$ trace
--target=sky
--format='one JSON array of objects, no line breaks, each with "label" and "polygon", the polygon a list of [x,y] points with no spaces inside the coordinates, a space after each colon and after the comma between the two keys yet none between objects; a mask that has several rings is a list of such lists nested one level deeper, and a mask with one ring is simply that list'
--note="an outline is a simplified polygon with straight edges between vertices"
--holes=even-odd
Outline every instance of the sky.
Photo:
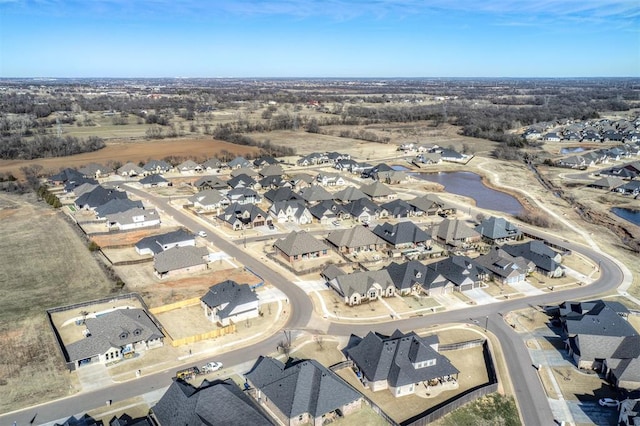
[{"label": "sky", "polygon": [[225,0],[0,0],[0,77],[280,77],[375,78],[408,77],[640,77],[640,0]]}]

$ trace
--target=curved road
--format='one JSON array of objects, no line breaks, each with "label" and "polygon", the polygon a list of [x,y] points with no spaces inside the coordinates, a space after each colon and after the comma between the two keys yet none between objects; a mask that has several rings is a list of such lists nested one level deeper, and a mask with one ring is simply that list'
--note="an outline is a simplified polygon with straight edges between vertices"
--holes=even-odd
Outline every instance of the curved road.
[{"label": "curved road", "polygon": [[[386,323],[366,325],[333,322],[329,325],[328,334],[347,336],[351,334],[363,335],[372,330],[389,334],[396,329],[407,331],[444,323],[467,322],[474,318],[480,325],[487,324],[488,328],[499,339],[524,425],[546,425],[555,423],[543,388],[521,337],[505,323],[499,312],[508,312],[529,306],[553,304],[568,300],[590,297],[616,288],[624,279],[624,274],[617,264],[601,253],[581,245],[568,242],[539,231],[529,231],[588,257],[601,266],[601,277],[591,284],[576,288],[492,304],[476,306],[419,317],[390,321]],[[166,370],[123,383],[116,383],[105,388],[68,397],[0,416],[0,423],[9,425],[16,421],[20,425],[29,424],[35,415],[35,424],[46,423],[103,406],[108,398],[117,401],[128,399],[166,386],[174,375],[176,368]],[[311,301],[303,290],[262,261],[247,254],[235,244],[211,233],[207,239],[285,293],[289,300],[289,306],[292,311],[284,329],[307,329],[313,320],[325,322],[314,315]],[[215,357],[226,365],[235,365],[254,360],[261,355],[273,352],[284,337],[277,333],[249,347],[227,352]],[[149,199],[158,207],[168,212],[181,223],[194,231],[202,228],[202,224],[195,218],[170,205],[169,200],[152,196],[145,192],[129,187],[128,191],[145,199]]]}]

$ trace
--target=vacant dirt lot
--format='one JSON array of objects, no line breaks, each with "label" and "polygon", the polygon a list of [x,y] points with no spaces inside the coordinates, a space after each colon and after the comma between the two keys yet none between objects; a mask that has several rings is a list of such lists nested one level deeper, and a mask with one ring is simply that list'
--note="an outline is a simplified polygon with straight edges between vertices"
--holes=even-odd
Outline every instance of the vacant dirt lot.
[{"label": "vacant dirt lot", "polygon": [[53,334],[49,332],[45,309],[104,297],[112,293],[114,287],[102,270],[81,239],[61,215],[44,203],[35,201],[35,196],[17,196],[0,193],[0,287],[0,385],[0,413],[67,395],[73,391],[69,375],[64,368]]},{"label": "vacant dirt lot", "polygon": [[170,156],[193,158],[197,160],[203,160],[220,154],[223,150],[236,155],[245,155],[249,153],[255,154],[260,151],[258,148],[233,144],[227,142],[204,138],[198,139],[188,139],[157,140],[132,142],[116,141],[107,142],[106,147],[98,151],[65,157],[28,160],[0,160],[0,172],[9,172],[21,177],[20,171],[21,167],[37,164],[41,165],[45,172],[54,173],[63,168],[70,167],[79,167],[94,162],[105,164],[110,161],[125,163],[129,161],[136,163],[141,161],[145,162],[151,159],[160,159]]}]

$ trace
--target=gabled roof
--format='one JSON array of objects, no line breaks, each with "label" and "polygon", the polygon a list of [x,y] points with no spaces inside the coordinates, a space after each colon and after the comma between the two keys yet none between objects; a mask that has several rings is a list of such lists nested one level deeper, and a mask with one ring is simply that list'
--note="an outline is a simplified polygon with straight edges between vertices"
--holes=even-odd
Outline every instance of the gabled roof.
[{"label": "gabled roof", "polygon": [[252,425],[265,426],[274,424],[253,401],[250,397],[246,394],[230,379],[211,382],[204,380],[200,386],[196,388],[179,379],[173,382],[153,408],[153,414],[162,426],[207,426],[218,425],[239,426]]},{"label": "gabled roof", "polygon": [[203,176],[194,182],[194,186],[197,187],[208,186],[213,189],[223,189],[228,187],[227,183],[216,176]]},{"label": "gabled roof", "polygon": [[447,243],[451,243],[455,241],[465,240],[463,239],[478,237],[480,234],[475,230],[466,225],[464,221],[457,219],[450,219],[446,218],[441,223],[434,226],[433,236],[436,236]]},{"label": "gabled roof", "polygon": [[394,287],[394,284],[386,270],[382,269],[383,270],[371,271],[364,271],[341,275],[334,278],[334,280],[341,294],[348,299],[355,294],[362,296],[366,296],[367,292],[375,285],[379,285],[384,293],[389,287]]},{"label": "gabled roof", "polygon": [[214,189],[210,189],[201,191],[187,199],[192,203],[198,203],[205,206],[212,205],[218,205],[226,200],[228,203],[228,199],[218,191]]},{"label": "gabled roof", "polygon": [[495,246],[488,253],[481,255],[474,259],[474,262],[479,266],[491,273],[502,278],[507,278],[526,274],[530,268],[533,269],[532,262],[528,261],[521,257],[513,257],[499,247]]},{"label": "gabled roof", "polygon": [[278,164],[278,160],[271,156],[260,156],[253,161],[253,165],[257,167],[261,167],[267,165],[274,164]]},{"label": "gabled roof", "polygon": [[401,216],[407,216],[413,209],[411,205],[406,201],[399,199],[395,199],[395,200],[382,204],[379,206],[388,211],[389,215],[393,217]]},{"label": "gabled roof", "polygon": [[208,255],[208,251],[206,247],[185,246],[183,247],[174,247],[156,254],[154,258],[154,267],[157,272],[161,274],[176,270],[199,265],[205,264],[208,262],[203,258]]},{"label": "gabled roof", "polygon": [[233,177],[227,181],[227,185],[232,188],[240,188],[251,187],[255,185],[256,181],[251,177],[245,174],[240,174]]},{"label": "gabled roof", "polygon": [[533,261],[538,268],[549,272],[555,271],[559,266],[557,262],[553,258],[558,255],[554,250],[547,246],[541,241],[537,240],[515,245],[506,244],[502,246],[502,249],[513,256],[521,256],[526,259]]},{"label": "gabled roof", "polygon": [[476,226],[475,230],[485,237],[494,240],[512,237],[522,234],[521,233],[518,228],[513,224],[502,218],[492,216],[483,220],[480,224]]},{"label": "gabled roof", "polygon": [[251,162],[250,162],[243,157],[239,156],[227,163],[228,166],[232,168],[243,167],[249,167],[251,166]]},{"label": "gabled roof", "polygon": [[131,162],[128,162],[117,170],[118,175],[119,174],[123,174],[132,175],[130,174],[140,175],[145,173],[145,170],[137,165]]},{"label": "gabled roof", "polygon": [[164,337],[164,335],[143,309],[117,309],[93,318],[85,318],[85,324],[90,334],[80,340],[65,346],[70,361],[75,361],[96,356],[104,353],[111,348],[119,348],[137,342]]},{"label": "gabled roof", "polygon": [[283,168],[278,164],[269,164],[261,169],[259,173],[260,175],[264,177],[271,176],[281,176],[285,173],[284,172]]},{"label": "gabled roof", "polygon": [[315,202],[327,200],[333,200],[333,195],[321,186],[313,185],[308,187],[304,188],[299,191],[301,198],[307,202]]},{"label": "gabled roof", "polygon": [[349,213],[352,217],[358,217],[364,213],[368,213],[373,215],[382,213],[383,208],[367,198],[359,198],[361,199],[354,200],[344,205],[344,211]]},{"label": "gabled roof", "polygon": [[278,216],[281,212],[285,212],[288,210],[292,211],[294,217],[299,218],[308,210],[306,206],[302,200],[287,200],[283,201],[278,201],[273,203],[269,210],[269,212],[276,216]]},{"label": "gabled roof", "polygon": [[140,179],[139,183],[145,185],[145,184],[149,184],[154,185],[152,184],[168,183],[168,180],[163,177],[159,174],[152,174]]},{"label": "gabled roof", "polygon": [[178,230],[162,234],[146,237],[138,241],[135,246],[138,250],[149,249],[155,254],[162,252],[165,245],[174,244],[182,242],[191,241],[195,242],[195,236],[191,233],[181,228]]},{"label": "gabled roof", "polygon": [[[433,347],[438,344],[438,336],[421,337],[412,332],[403,335],[399,330],[389,337],[371,331],[356,345],[347,350],[349,358],[353,360],[369,382],[386,380],[391,387],[398,387],[430,380],[459,373],[459,370],[454,367],[447,358],[437,352]],[[435,359],[435,364],[417,369],[414,364]]]},{"label": "gabled roof", "polygon": [[231,200],[235,200],[249,198],[254,198],[255,202],[260,202],[260,197],[258,193],[254,190],[250,188],[233,188],[227,192],[227,197]]},{"label": "gabled roof", "polygon": [[459,286],[475,282],[481,281],[483,273],[476,265],[473,260],[465,256],[451,256],[449,257],[429,265],[428,267],[444,277],[455,285]]},{"label": "gabled roof", "polygon": [[65,168],[60,172],[51,176],[48,181],[57,182],[61,182],[65,183],[83,179],[85,178],[83,174],[77,170],[69,168]]},{"label": "gabled roof", "polygon": [[121,225],[131,224],[135,222],[140,222],[139,217],[144,217],[144,221],[149,221],[160,220],[158,213],[155,209],[146,209],[135,207],[124,211],[106,215],[106,219],[108,223],[115,223]]},{"label": "gabled roof", "polygon": [[301,196],[294,192],[291,188],[287,187],[281,187],[283,188],[272,189],[266,192],[264,195],[265,198],[273,203],[280,201],[292,200],[296,199],[298,200],[302,200]]},{"label": "gabled roof", "polygon": [[422,243],[432,239],[429,235],[412,222],[400,222],[394,225],[387,222],[379,225],[374,228],[373,232],[378,236],[392,245],[395,245],[407,243]]},{"label": "gabled roof", "polygon": [[380,197],[385,197],[396,194],[396,192],[392,190],[385,185],[379,181],[374,181],[373,183],[362,185],[360,188],[361,191],[368,196],[373,198]]},{"label": "gabled roof", "polygon": [[161,160],[154,160],[152,159],[147,162],[143,167],[144,170],[149,171],[159,171],[164,172],[168,171],[172,169],[171,165],[165,161]]},{"label": "gabled roof", "polygon": [[112,169],[97,163],[93,162],[86,165],[78,169],[78,172],[86,176],[94,176],[98,173],[108,173],[112,171]]},{"label": "gabled roof", "polygon": [[202,164],[202,168],[205,169],[218,169],[220,168],[225,164],[222,162],[218,159],[214,157],[209,159]]},{"label": "gabled roof", "polygon": [[328,250],[329,248],[325,243],[315,238],[310,234],[305,231],[293,231],[284,238],[276,240],[274,246],[289,256],[299,255],[321,251]]},{"label": "gabled roof", "polygon": [[253,178],[257,177],[259,175],[258,172],[251,168],[247,167],[241,167],[236,169],[235,169],[230,172],[230,177],[234,177],[242,175],[246,175]]},{"label": "gabled roof", "polygon": [[352,201],[363,198],[367,198],[367,195],[363,193],[360,189],[353,187],[347,187],[342,190],[335,193],[334,195],[334,199],[346,202]]},{"label": "gabled roof", "polygon": [[619,177],[613,176],[607,176],[599,179],[589,184],[589,186],[596,187],[611,189],[622,185],[626,182]]},{"label": "gabled roof", "polygon": [[134,201],[127,198],[122,199],[116,198],[117,199],[112,199],[101,205],[95,208],[95,213],[98,218],[103,218],[110,215],[127,211],[134,208],[143,209],[144,207],[142,201],[138,200]]},{"label": "gabled roof", "polygon": [[450,205],[435,194],[426,194],[422,196],[418,196],[412,200],[409,201],[409,204],[413,206],[416,211],[421,211],[427,213],[441,210],[456,209]]},{"label": "gabled roof", "polygon": [[329,233],[326,239],[335,246],[352,248],[359,247],[384,244],[384,240],[383,240],[368,229],[361,225],[357,225],[351,228],[335,230]]},{"label": "gabled roof", "polygon": [[308,412],[314,419],[360,399],[361,395],[345,383],[337,375],[314,360],[290,360],[285,364],[273,358],[261,356],[251,370],[245,376],[257,388],[288,418],[293,418]]},{"label": "gabled roof", "polygon": [[614,310],[610,306],[602,305],[597,312],[592,310],[583,315],[573,316],[566,316],[565,321],[566,330],[569,335],[587,335],[610,336],[631,336],[638,335],[635,329]]},{"label": "gabled roof", "polygon": [[192,160],[186,160],[178,165],[176,168],[181,171],[192,171],[197,169],[201,169],[201,167],[199,164]]},{"label": "gabled roof", "polygon": [[244,224],[252,223],[258,216],[266,219],[268,214],[254,204],[246,204],[234,203],[229,205],[218,218],[232,225],[238,221],[238,220]]},{"label": "gabled roof", "polygon": [[200,300],[211,308],[219,307],[217,315],[221,318],[225,318],[229,316],[234,309],[238,306],[257,301],[258,297],[248,284],[239,284],[231,280],[226,280],[210,287],[208,292]]},{"label": "gabled roof", "polygon": [[315,218],[320,219],[324,216],[330,217],[335,217],[344,211],[344,206],[338,204],[332,200],[324,200],[317,204],[309,207],[310,212]]},{"label": "gabled roof", "polygon": [[126,192],[104,188],[104,187],[99,185],[90,191],[85,193],[76,199],[75,204],[80,207],[87,206],[91,208],[95,208],[104,204],[113,199],[124,199],[128,198]]}]

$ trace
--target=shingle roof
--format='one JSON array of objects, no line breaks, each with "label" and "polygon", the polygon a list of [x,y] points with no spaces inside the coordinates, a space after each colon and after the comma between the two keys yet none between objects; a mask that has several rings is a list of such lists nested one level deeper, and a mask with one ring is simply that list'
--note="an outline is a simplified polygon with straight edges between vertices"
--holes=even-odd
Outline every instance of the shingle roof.
[{"label": "shingle roof", "polygon": [[321,186],[315,185],[310,186],[300,190],[299,193],[303,200],[310,202],[314,202],[328,200],[333,200],[333,195]]},{"label": "shingle roof", "polygon": [[118,348],[137,342],[164,337],[163,334],[143,309],[118,309],[94,318],[86,318],[85,324],[90,333],[89,336],[65,346],[70,361],[75,361],[95,356],[104,353],[113,347]]},{"label": "shingle roof", "polygon": [[206,247],[183,246],[185,247],[174,247],[159,253],[154,258],[154,267],[157,272],[161,274],[180,269],[205,264],[208,262],[203,258],[209,253]]},{"label": "shingle roof", "polygon": [[127,198],[115,198],[117,199],[112,199],[105,203],[95,208],[95,212],[97,217],[101,218],[118,213],[124,212],[134,208],[143,209],[143,205],[142,201],[138,200],[131,200]]},{"label": "shingle roof", "polygon": [[281,176],[285,173],[284,172],[283,168],[278,164],[269,164],[261,169],[259,173],[260,175],[264,177],[271,176]]},{"label": "shingle roof", "polygon": [[373,231],[378,236],[392,245],[402,244],[411,242],[416,243],[422,243],[431,239],[429,235],[412,222],[400,222],[394,225],[386,223],[376,226]]},{"label": "shingle roof", "polygon": [[221,307],[217,315],[221,318],[226,318],[237,306],[257,301],[258,297],[248,284],[239,284],[231,280],[226,280],[210,287],[208,292],[201,299],[206,305],[212,308],[217,307]]},{"label": "shingle roof", "polygon": [[188,232],[183,229],[178,229],[178,230],[162,234],[146,237],[138,241],[135,245],[136,249],[141,250],[147,249],[152,251],[155,254],[162,252],[165,245],[188,241],[194,241],[195,245],[195,237],[192,233]]},{"label": "shingle roof", "polygon": [[330,249],[327,245],[321,241],[315,238],[310,234],[305,231],[293,231],[285,237],[277,240],[273,245],[289,256],[299,255],[317,252]]},{"label": "shingle roof", "polygon": [[144,221],[148,221],[159,220],[159,215],[155,209],[144,209],[136,207],[124,211],[106,215],[106,220],[110,223],[115,223],[120,225],[124,225],[131,224],[135,222],[139,222],[138,220],[134,220],[135,217],[144,217]]},{"label": "shingle roof", "polygon": [[143,177],[145,178],[140,179],[139,183],[145,185],[150,185],[164,183],[168,183],[168,180],[158,174],[152,174],[150,175]]},{"label": "shingle roof", "polygon": [[443,220],[440,224],[434,226],[434,230],[437,229],[434,236],[436,236],[447,243],[451,243],[469,238],[478,237],[480,234],[475,230],[467,226],[462,220],[454,219],[447,219],[449,218]]},{"label": "shingle roof", "polygon": [[363,185],[359,188],[362,192],[370,197],[384,197],[396,194],[396,192],[392,190],[385,185],[379,181],[375,181],[372,183]]},{"label": "shingle roof", "polygon": [[368,229],[361,225],[357,225],[351,228],[335,230],[329,233],[327,240],[337,247],[346,247],[351,248],[384,244],[384,240],[383,240]]},{"label": "shingle roof", "polygon": [[483,220],[480,224],[476,226],[475,230],[487,238],[494,240],[518,236],[521,233],[515,225],[502,218],[492,216],[492,217]]},{"label": "shingle roof", "polygon": [[287,187],[281,187],[283,188],[272,189],[266,192],[264,195],[265,198],[273,203],[280,201],[293,200],[293,199],[302,200],[301,196],[294,192],[291,188]]},{"label": "shingle roof", "polygon": [[[356,345],[346,350],[348,354],[369,381],[387,380],[390,386],[397,387],[430,380],[436,378],[457,374],[459,370],[454,367],[447,358],[435,351],[432,346],[438,344],[437,336],[420,337],[413,332],[404,334],[397,330],[391,337],[371,332]],[[419,368],[415,368],[413,364],[428,360],[435,360],[435,365]]]},{"label": "shingle roof", "polygon": [[245,376],[257,388],[288,418],[293,418],[308,412],[313,418],[319,417],[360,399],[361,395],[351,388],[332,372],[314,360],[290,360],[286,365],[276,359],[261,356],[251,370]]},{"label": "shingle roof", "polygon": [[95,208],[104,204],[113,199],[124,199],[128,198],[126,192],[109,189],[99,185],[91,191],[85,193],[77,198],[75,204],[80,207],[87,206],[91,208]]},{"label": "shingle roof", "polygon": [[227,185],[232,188],[239,188],[250,187],[256,184],[256,181],[251,177],[243,173],[233,177],[227,181]]},{"label": "shingle roof", "polygon": [[216,176],[203,176],[194,182],[194,187],[208,186],[214,189],[222,189],[228,187],[227,183]]},{"label": "shingle roof", "polygon": [[389,215],[393,217],[399,217],[397,216],[403,217],[408,215],[413,209],[411,205],[407,202],[403,200],[398,199],[385,203],[380,206],[388,211]]},{"label": "shingle roof", "polygon": [[212,189],[201,191],[187,199],[192,203],[198,203],[204,206],[209,206],[218,205],[222,202],[226,200],[228,202],[227,198],[221,194],[218,190]]},{"label": "shingle roof", "polygon": [[502,249],[513,256],[521,256],[534,262],[537,267],[545,271],[551,272],[556,270],[559,266],[557,262],[553,259],[558,254],[554,250],[547,246],[542,242],[537,240],[515,245],[506,244],[502,246]]},{"label": "shingle roof", "polygon": [[210,426],[215,425],[236,426],[255,425],[264,426],[274,424],[262,411],[230,378],[226,380],[210,382],[206,380],[197,388],[181,380],[175,380],[153,408],[154,415],[162,426]]},{"label": "shingle roof", "polygon": [[365,296],[367,292],[375,284],[379,285],[384,293],[390,287],[394,287],[394,284],[386,269],[375,271],[369,271],[355,272],[350,274],[340,275],[335,278],[335,282],[339,288],[340,292],[344,297],[349,298],[355,294]]},{"label": "shingle roof", "polygon": [[172,166],[166,162],[162,160],[149,160],[143,167],[144,170],[151,171],[155,171],[157,170],[162,171],[166,171],[171,170]]},{"label": "shingle roof", "polygon": [[325,200],[309,208],[312,215],[317,218],[320,219],[325,215],[330,218],[335,217],[342,212],[344,212],[344,207],[338,204],[332,200]]},{"label": "shingle roof", "polygon": [[342,190],[335,193],[334,195],[334,199],[339,200],[345,202],[352,201],[363,198],[367,198],[367,195],[363,193],[360,189],[353,187],[347,187]]},{"label": "shingle roof", "polygon": [[457,286],[465,285],[474,282],[481,281],[483,273],[475,264],[472,259],[465,256],[451,256],[449,257],[429,265],[429,268],[438,273]]}]

